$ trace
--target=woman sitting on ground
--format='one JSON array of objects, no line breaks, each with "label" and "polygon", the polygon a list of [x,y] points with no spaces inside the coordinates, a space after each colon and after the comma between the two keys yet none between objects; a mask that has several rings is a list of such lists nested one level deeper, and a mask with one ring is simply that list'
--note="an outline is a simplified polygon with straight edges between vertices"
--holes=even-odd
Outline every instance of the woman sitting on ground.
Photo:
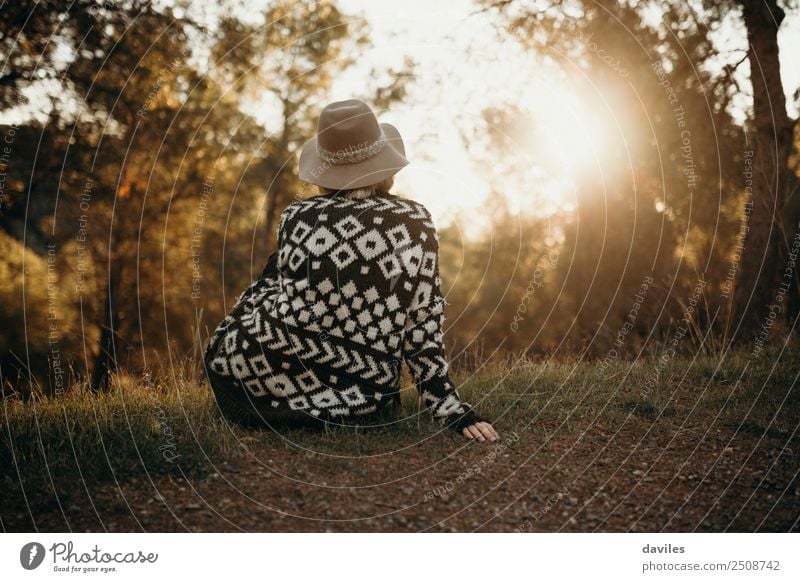
[{"label": "woman sitting on ground", "polygon": [[441,293],[438,260],[438,236],[430,214],[422,203],[389,193],[395,173],[408,164],[402,139],[394,126],[379,122],[367,104],[355,99],[330,104],[321,112],[316,137],[304,145],[300,157],[300,179],[318,186],[321,194],[291,203],[281,215],[278,232],[278,251],[271,256],[261,276],[242,293],[232,310],[214,332],[205,353],[206,370],[221,412],[232,421],[252,425],[337,423],[346,418],[373,414],[391,403],[398,403],[401,362],[407,362],[422,401],[436,420],[472,439],[497,440],[496,430],[461,399],[449,376],[443,343],[444,298]]}]

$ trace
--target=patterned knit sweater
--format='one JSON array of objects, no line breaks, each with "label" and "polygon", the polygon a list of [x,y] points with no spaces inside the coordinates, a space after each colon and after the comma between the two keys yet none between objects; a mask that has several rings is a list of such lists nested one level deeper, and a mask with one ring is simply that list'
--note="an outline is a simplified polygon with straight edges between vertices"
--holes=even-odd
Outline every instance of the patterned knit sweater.
[{"label": "patterned knit sweater", "polygon": [[401,363],[407,362],[420,397],[435,419],[457,430],[483,419],[461,398],[450,379],[443,345],[444,299],[441,293],[438,261],[439,239],[429,211],[419,202],[381,191],[365,199],[350,199],[337,192],[292,202],[282,213],[278,233],[277,269],[266,272],[240,295],[232,311],[216,329],[206,351],[206,365],[219,375],[233,378],[253,401],[269,402],[269,407],[302,410],[322,420],[374,413],[398,395]]}]

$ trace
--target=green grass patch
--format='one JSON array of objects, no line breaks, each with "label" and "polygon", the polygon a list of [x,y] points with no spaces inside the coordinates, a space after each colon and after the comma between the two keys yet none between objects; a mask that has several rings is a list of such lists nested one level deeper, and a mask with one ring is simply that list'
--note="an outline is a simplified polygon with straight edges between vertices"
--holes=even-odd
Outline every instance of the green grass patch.
[{"label": "green grass patch", "polygon": [[4,495],[13,493],[24,494],[34,503],[53,498],[54,491],[68,496],[71,489],[86,483],[124,481],[134,475],[191,472],[205,465],[208,458],[218,458],[230,453],[237,444],[237,436],[216,414],[212,394],[203,386],[180,382],[168,390],[165,385],[153,386],[135,379],[118,380],[108,393],[94,394],[80,385],[59,398],[33,400],[26,403],[11,398],[2,402],[0,461]]}]

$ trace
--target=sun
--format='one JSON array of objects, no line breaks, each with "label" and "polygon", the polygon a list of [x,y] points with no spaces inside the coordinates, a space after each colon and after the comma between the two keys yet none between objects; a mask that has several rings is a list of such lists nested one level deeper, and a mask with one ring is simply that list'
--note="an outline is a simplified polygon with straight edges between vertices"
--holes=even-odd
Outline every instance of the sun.
[{"label": "sun", "polygon": [[556,89],[540,94],[532,110],[537,130],[536,137],[538,151],[544,151],[549,154],[546,158],[550,166],[550,170],[568,176],[597,166],[602,163],[610,145],[610,138],[608,129],[604,124],[598,107],[594,104],[587,104],[585,99],[576,93],[565,89]]},{"label": "sun", "polygon": [[550,215],[557,212],[574,210],[577,204],[576,196],[581,184],[587,177],[600,175],[608,170],[609,153],[613,144],[613,126],[607,122],[607,116],[597,104],[566,88],[550,84],[533,91],[527,96],[525,109],[519,112],[522,117],[514,129],[516,145],[512,154],[515,158],[514,169],[504,180],[504,191],[511,207],[519,211],[529,209],[541,215]]}]

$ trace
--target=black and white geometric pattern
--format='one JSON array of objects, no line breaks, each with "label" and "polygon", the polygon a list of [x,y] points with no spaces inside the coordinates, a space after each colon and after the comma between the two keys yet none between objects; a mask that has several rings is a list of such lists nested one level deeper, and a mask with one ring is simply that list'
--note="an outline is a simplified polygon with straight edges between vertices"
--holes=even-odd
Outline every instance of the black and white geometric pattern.
[{"label": "black and white geometric pattern", "polygon": [[230,391],[243,390],[259,406],[303,410],[317,417],[328,418],[374,413],[398,391],[401,362],[406,361],[423,402],[441,422],[459,419],[458,427],[480,419],[469,404],[461,401],[449,377],[443,342],[444,304],[438,266],[438,237],[431,216],[423,204],[383,192],[365,199],[349,199],[336,192],[291,203],[281,215],[278,238],[277,268],[250,285],[239,297],[230,313],[216,329],[206,350],[206,366],[230,382]]}]

